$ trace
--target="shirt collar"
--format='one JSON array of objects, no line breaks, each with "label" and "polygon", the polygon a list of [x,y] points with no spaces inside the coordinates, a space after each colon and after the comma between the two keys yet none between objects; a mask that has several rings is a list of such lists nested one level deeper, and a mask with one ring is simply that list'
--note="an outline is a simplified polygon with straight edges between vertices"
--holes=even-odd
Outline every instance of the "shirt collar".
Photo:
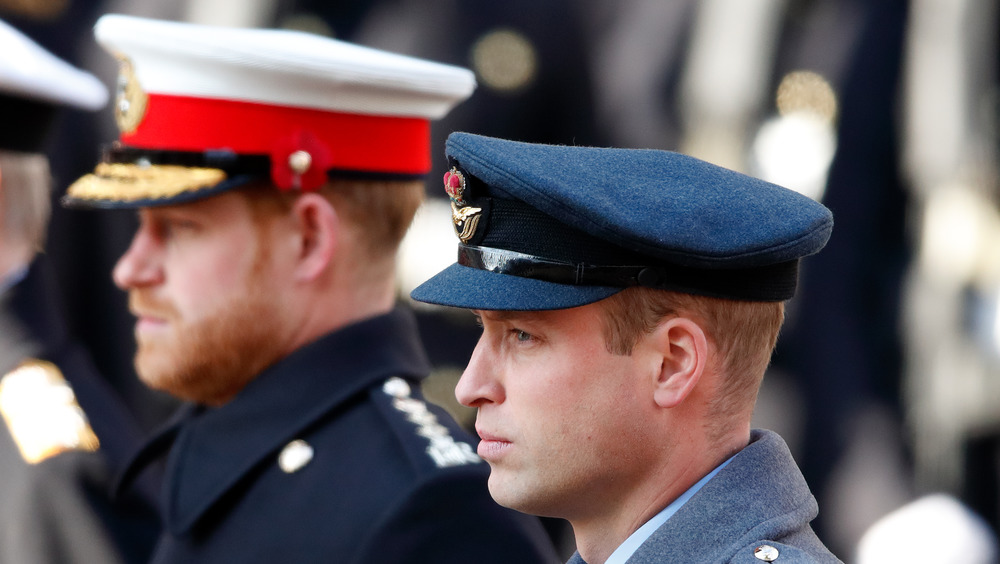
[{"label": "shirt collar", "polygon": [[0,276],[0,296],[1,296],[24,279],[27,275],[29,269],[27,265],[24,265]]},{"label": "shirt collar", "polygon": [[604,564],[624,564],[651,534],[666,522],[672,516],[696,493],[733,459],[730,457],[702,478],[671,503],[634,532],[610,555]]}]

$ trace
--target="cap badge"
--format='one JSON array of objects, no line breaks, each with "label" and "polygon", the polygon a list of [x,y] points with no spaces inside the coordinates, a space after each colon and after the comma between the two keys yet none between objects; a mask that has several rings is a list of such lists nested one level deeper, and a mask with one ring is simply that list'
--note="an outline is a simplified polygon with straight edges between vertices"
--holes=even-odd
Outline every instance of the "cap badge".
[{"label": "cap badge", "polygon": [[283,190],[314,191],[327,182],[327,171],[332,160],[327,146],[314,135],[307,131],[298,130],[278,141],[273,148],[271,155],[271,176],[276,186]]},{"label": "cap badge", "polygon": [[129,134],[135,132],[145,115],[148,102],[148,97],[135,76],[132,63],[127,57],[119,56],[119,74],[117,82],[116,95],[114,113],[117,125],[122,134]]},{"label": "cap badge", "polygon": [[462,197],[466,186],[466,181],[462,173],[454,167],[444,175],[444,185],[451,201],[452,214],[455,231],[462,243],[467,243],[472,237],[478,225],[482,208],[471,207]]}]

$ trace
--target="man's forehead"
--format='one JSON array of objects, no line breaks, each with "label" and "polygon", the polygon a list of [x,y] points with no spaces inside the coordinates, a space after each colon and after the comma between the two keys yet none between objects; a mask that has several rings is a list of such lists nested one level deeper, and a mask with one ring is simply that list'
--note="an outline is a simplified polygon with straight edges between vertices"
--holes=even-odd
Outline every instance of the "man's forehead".
[{"label": "man's forehead", "polygon": [[481,319],[484,318],[494,321],[507,321],[521,317],[527,312],[504,310],[470,310],[476,317]]},{"label": "man's forehead", "polygon": [[593,303],[575,308],[548,310],[533,310],[529,311],[513,310],[469,310],[478,318],[498,322],[520,321],[545,322],[558,322],[575,313],[595,307]]},{"label": "man's forehead", "polygon": [[246,200],[240,194],[238,190],[197,200],[174,204],[139,207],[139,214],[151,217],[166,217],[182,215],[187,216],[197,215],[214,216],[226,210],[233,210],[248,209],[249,205]]}]

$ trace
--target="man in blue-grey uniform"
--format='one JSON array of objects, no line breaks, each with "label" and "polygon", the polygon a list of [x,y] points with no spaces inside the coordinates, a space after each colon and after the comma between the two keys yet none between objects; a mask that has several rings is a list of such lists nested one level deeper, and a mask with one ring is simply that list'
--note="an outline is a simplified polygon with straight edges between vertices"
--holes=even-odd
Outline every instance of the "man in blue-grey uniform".
[{"label": "man in blue-grey uniform", "polygon": [[458,261],[413,291],[416,300],[474,310],[484,331],[455,392],[460,403],[477,408],[478,453],[490,464],[489,492],[502,505],[532,514],[566,518],[573,527],[578,551],[570,562],[591,564],[667,562],[838,562],[809,527],[818,507],[780,436],[749,427],[756,396],[783,318],[783,301],[793,296],[800,258],[818,252],[830,237],[833,221],[828,209],[801,194],[686,156],[665,151],[537,145],[453,132],[446,145],[451,167],[444,178],[459,244]]},{"label": "man in blue-grey uniform", "polygon": [[121,399],[97,371],[85,349],[73,339],[58,306],[51,267],[40,252],[44,246],[51,202],[51,182],[45,144],[61,111],[69,109],[95,111],[107,104],[108,91],[95,77],[59,59],[7,23],[0,21],[0,218],[0,478],[0,563],[103,563],[143,562],[148,556],[159,527],[151,496],[135,495],[115,501],[109,496],[114,474],[141,441],[140,429]]},{"label": "man in blue-grey uniform", "polygon": [[122,489],[154,461],[166,457],[162,498],[164,528],[152,562],[342,562],[346,563],[461,562],[549,562],[556,556],[537,520],[494,504],[486,488],[488,467],[474,452],[474,442],[441,410],[423,401],[419,383],[428,370],[411,313],[395,307],[395,252],[423,196],[422,176],[428,171],[430,122],[470,95],[476,83],[467,70],[365,48],[306,33],[276,30],[220,28],[111,15],[100,18],[94,31],[98,41],[122,62],[114,114],[122,134],[94,171],[67,189],[67,205],[138,209],[139,229],[112,273],[117,285],[128,292],[137,341],[136,370],[143,382],[189,402],[138,454],[122,478]]}]

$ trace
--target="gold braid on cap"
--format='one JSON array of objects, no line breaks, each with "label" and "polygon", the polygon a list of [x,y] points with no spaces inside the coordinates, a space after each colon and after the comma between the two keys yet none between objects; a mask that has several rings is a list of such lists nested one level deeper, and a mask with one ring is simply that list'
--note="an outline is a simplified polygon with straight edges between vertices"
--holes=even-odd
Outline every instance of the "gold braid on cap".
[{"label": "gold braid on cap", "polygon": [[124,163],[99,163],[92,174],[85,175],[72,184],[67,191],[67,197],[79,200],[105,200],[125,202],[149,199],[160,199],[169,198],[185,192],[213,187],[227,178],[226,173],[222,169],[189,167],[174,165],[143,165]]}]

